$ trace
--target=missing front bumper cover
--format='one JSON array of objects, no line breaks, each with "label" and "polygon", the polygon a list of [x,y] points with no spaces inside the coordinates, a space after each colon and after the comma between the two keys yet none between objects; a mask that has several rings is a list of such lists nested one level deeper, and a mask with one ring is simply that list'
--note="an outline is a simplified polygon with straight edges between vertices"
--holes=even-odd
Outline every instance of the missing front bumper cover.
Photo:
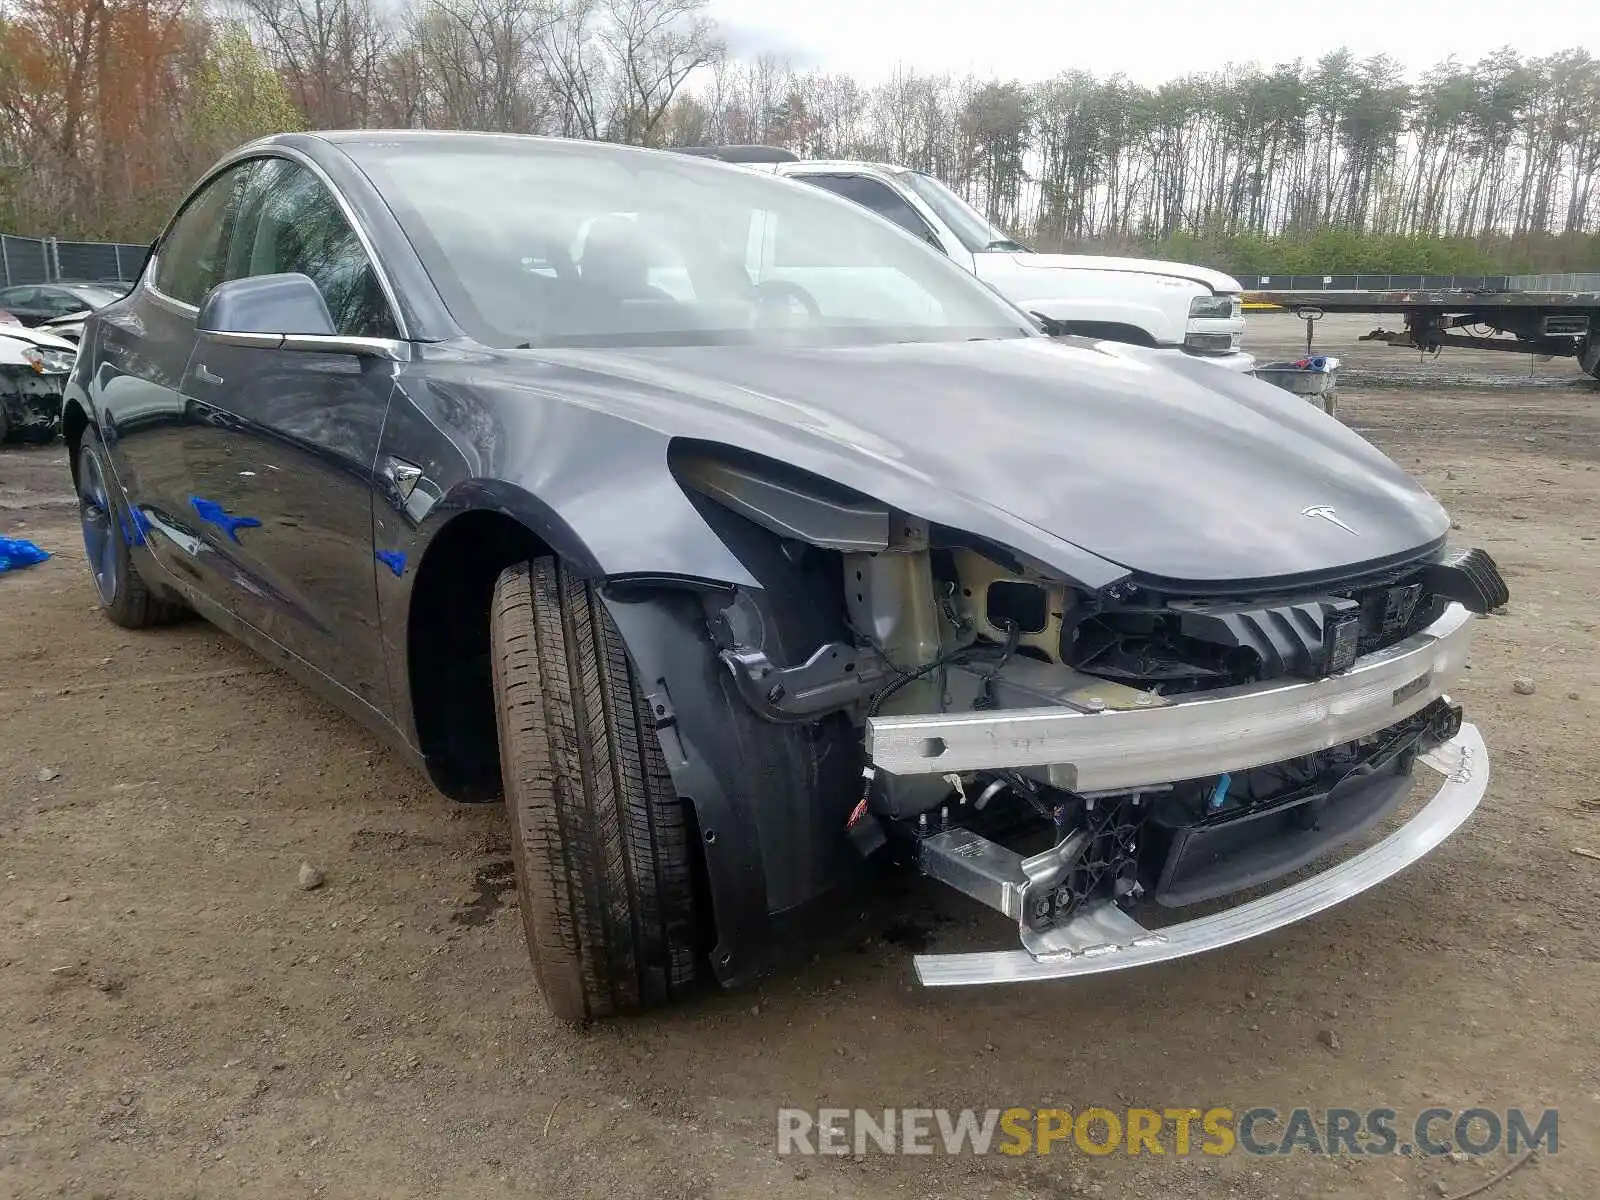
[{"label": "missing front bumper cover", "polygon": [[1308,681],[1274,681],[1173,698],[1170,703],[1139,710],[1086,712],[1061,705],[928,715],[876,716],[867,721],[866,747],[874,768],[902,776],[979,770],[1041,768],[1050,785],[1079,792],[1128,790],[1281,762],[1362,738],[1416,713],[1442,696],[1466,663],[1474,616],[1461,604],[1453,604],[1432,625],[1392,647],[1362,657],[1345,673]]},{"label": "missing front bumper cover", "polygon": [[[1487,749],[1475,725],[1463,724],[1453,738],[1419,759],[1444,777],[1443,785],[1415,817],[1385,839],[1332,868],[1272,894],[1218,913],[1161,929],[1147,929],[1110,901],[1091,906],[1061,925],[1040,933],[1021,927],[1022,948],[1008,951],[916,956],[917,977],[926,986],[952,986],[1068,978],[1158,963],[1217,949],[1276,930],[1334,906],[1381,883],[1433,850],[1466,821],[1481,801],[1490,779]],[[1027,876],[1019,863],[991,863],[991,894],[1004,897],[1011,888],[1017,912],[1026,900]],[[948,850],[952,858],[975,857],[960,850],[954,835],[938,835],[952,840]],[[988,897],[958,883],[959,888],[988,903]]]}]

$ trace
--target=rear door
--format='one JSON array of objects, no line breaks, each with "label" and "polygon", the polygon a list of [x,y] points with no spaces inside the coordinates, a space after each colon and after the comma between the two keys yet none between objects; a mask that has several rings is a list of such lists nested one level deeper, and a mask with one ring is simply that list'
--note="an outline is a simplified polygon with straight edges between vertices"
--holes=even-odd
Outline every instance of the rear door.
[{"label": "rear door", "polygon": [[245,162],[225,169],[194,191],[162,238],[152,273],[125,299],[104,312],[92,344],[81,349],[94,365],[89,386],[101,435],[109,451],[117,485],[124,489],[135,524],[124,535],[144,539],[160,564],[205,587],[209,575],[199,560],[202,544],[196,535],[197,516],[190,503],[184,443],[191,429],[180,384],[194,344],[197,307],[223,271],[232,221],[252,165]]},{"label": "rear door", "polygon": [[[195,344],[182,385],[200,421],[186,451],[204,538],[224,569],[230,604],[245,620],[382,713],[390,708],[378,618],[371,512],[374,460],[395,376],[395,363],[346,353],[289,351],[227,346],[202,338]],[[332,192],[310,168],[288,158],[262,158],[241,202],[224,276],[229,279],[288,272],[305,274],[317,283],[340,335],[394,338],[398,329],[364,246]]]}]

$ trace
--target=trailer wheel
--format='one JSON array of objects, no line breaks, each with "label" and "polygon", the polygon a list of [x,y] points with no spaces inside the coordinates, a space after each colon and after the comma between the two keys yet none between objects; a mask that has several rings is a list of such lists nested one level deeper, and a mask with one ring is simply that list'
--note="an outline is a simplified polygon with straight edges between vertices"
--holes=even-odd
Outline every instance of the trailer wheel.
[{"label": "trailer wheel", "polygon": [[699,973],[688,814],[673,788],[648,711],[621,638],[595,589],[553,557],[507,568],[496,581],[491,616],[491,643],[502,772],[525,936],[539,986],[557,1017],[576,1022],[636,1012],[665,1003],[689,991]]},{"label": "trailer wheel", "polygon": [[[1596,379],[1600,379],[1600,329],[1593,329],[1579,350],[1578,357],[1581,368]],[[1600,322],[1600,312],[1591,316],[1591,323]]]}]

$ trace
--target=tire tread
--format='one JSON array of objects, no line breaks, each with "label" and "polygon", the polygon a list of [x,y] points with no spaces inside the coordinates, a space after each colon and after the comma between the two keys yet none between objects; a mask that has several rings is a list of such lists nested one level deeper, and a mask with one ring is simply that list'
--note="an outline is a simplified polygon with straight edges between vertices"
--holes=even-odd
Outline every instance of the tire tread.
[{"label": "tire tread", "polygon": [[698,977],[688,821],[671,783],[648,710],[623,644],[595,589],[552,557],[507,568],[496,585],[490,620],[502,767],[529,950],[541,988],[556,1015],[578,1022],[645,1010],[683,994]]}]

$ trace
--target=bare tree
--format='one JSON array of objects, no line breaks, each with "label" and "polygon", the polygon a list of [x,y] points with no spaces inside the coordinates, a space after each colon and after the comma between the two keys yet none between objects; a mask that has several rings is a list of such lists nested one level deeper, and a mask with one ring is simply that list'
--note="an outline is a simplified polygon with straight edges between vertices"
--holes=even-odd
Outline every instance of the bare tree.
[{"label": "bare tree", "polygon": [[373,115],[384,64],[394,45],[392,23],[368,0],[232,0],[288,82],[292,97],[314,127],[358,127],[368,124]]},{"label": "bare tree", "polygon": [[565,135],[642,144],[661,144],[663,117],[692,73],[716,60],[722,51],[711,23],[702,13],[706,0],[563,0],[537,50],[559,115],[559,131]]},{"label": "bare tree", "polygon": [[1593,267],[1600,200],[1600,61],[1583,49],[1530,59],[1504,48],[1470,64],[1449,60],[1411,80],[1383,56],[1362,60],[1344,49],[1271,67],[1229,68],[1148,87],[1078,71],[1037,83],[928,75],[902,66],[876,87],[839,74],[797,73],[781,58],[728,59],[700,0],[220,0],[244,21],[249,37],[197,0],[0,0],[0,227],[143,238],[201,166],[230,142],[278,128],[383,124],[539,132],[651,145],[767,141],[812,157],[856,157],[894,162],[936,174],[1006,228],[1041,245],[1149,246],[1246,270],[1372,269],[1474,258],[1552,268]]},{"label": "bare tree", "polygon": [[542,132],[555,105],[541,66],[540,46],[559,16],[544,0],[427,0],[406,14],[401,54],[414,63],[421,102],[413,121],[427,125],[511,132]]},{"label": "bare tree", "polygon": [[606,18],[598,27],[598,41],[604,49],[613,79],[613,100],[606,133],[613,140],[636,144],[657,144],[656,130],[671,101],[693,71],[707,64],[722,51],[711,21],[703,15],[705,0],[604,0]]},{"label": "bare tree", "polygon": [[555,98],[559,115],[557,130],[563,136],[593,139],[600,137],[607,108],[610,82],[608,65],[594,49],[595,28],[601,17],[596,0],[563,0],[537,50],[546,80]]}]

